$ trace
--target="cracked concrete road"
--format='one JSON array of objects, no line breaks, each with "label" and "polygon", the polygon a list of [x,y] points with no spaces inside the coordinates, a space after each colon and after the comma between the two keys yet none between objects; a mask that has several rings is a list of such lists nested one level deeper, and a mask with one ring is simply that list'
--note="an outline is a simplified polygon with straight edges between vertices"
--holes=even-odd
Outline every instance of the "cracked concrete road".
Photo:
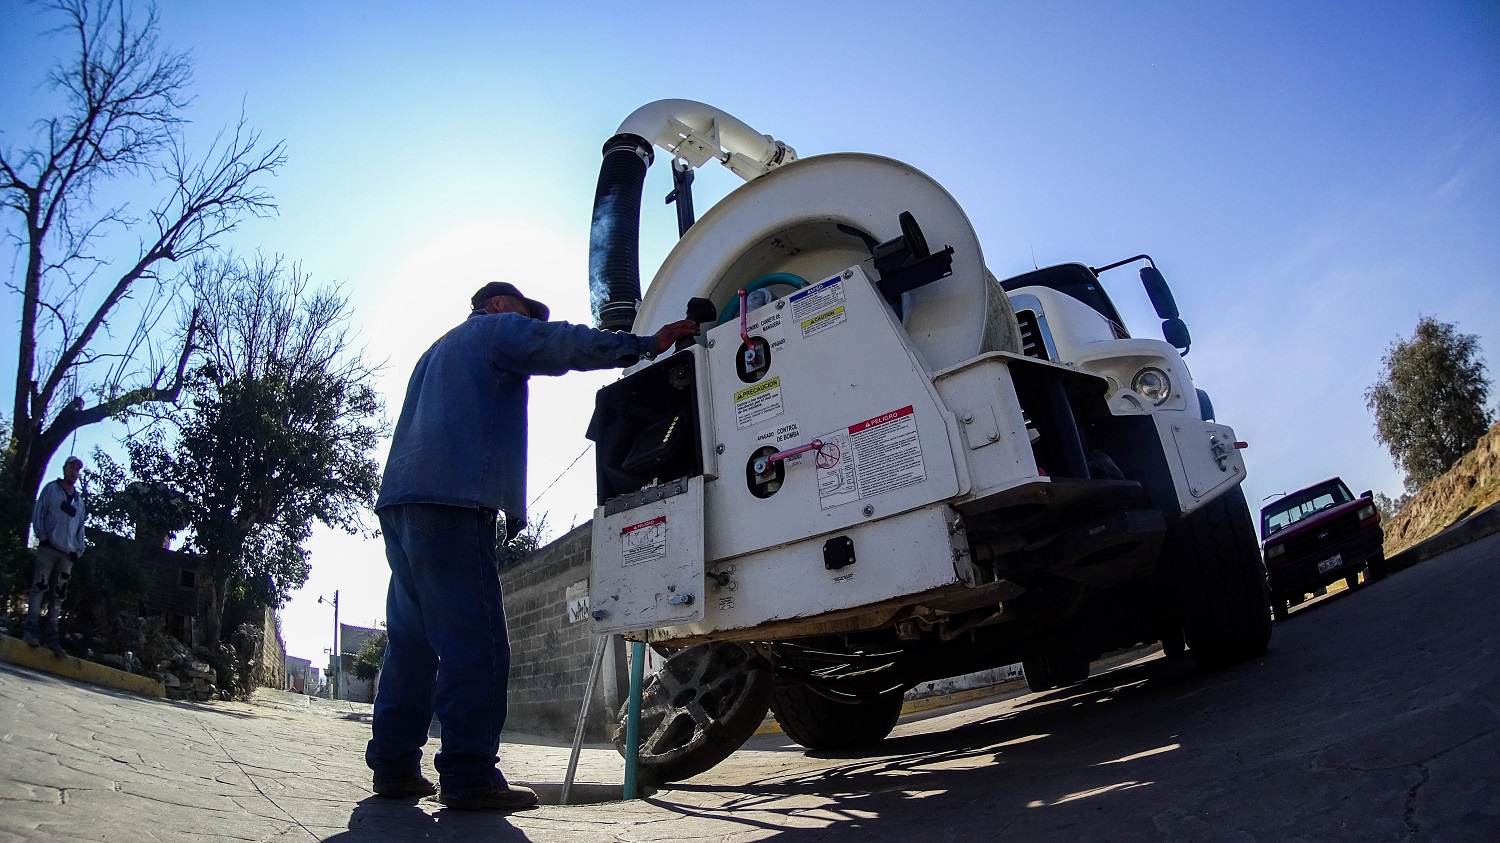
[{"label": "cracked concrete road", "polygon": [[[729,760],[697,778],[636,802],[544,807],[507,818],[441,810],[436,804],[390,802],[369,797],[361,754],[369,719],[358,710],[307,710],[240,704],[195,705],[140,699],[0,665],[0,841],[308,840],[603,841],[835,841],[985,840],[1154,841],[1500,840],[1500,537],[1495,535],[1369,586],[1306,604],[1277,626],[1270,653],[1254,662],[1209,676],[1157,654],[1067,689],[952,709],[905,721],[874,753],[808,756],[778,736],[757,737]],[[567,747],[508,736],[501,755],[508,774],[553,796],[566,763]],[[606,746],[584,751],[582,782],[619,782],[620,758]],[[583,786],[582,795],[601,799],[609,790]]]}]

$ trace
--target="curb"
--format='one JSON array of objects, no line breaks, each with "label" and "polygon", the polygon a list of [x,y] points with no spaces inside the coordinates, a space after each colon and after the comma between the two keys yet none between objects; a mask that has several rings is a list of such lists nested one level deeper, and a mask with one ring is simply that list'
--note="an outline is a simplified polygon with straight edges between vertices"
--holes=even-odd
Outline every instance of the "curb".
[{"label": "curb", "polygon": [[57,656],[47,649],[28,645],[18,638],[0,635],[0,660],[45,673],[80,682],[157,698],[165,697],[165,688],[162,683],[151,678],[130,673],[72,656]]}]

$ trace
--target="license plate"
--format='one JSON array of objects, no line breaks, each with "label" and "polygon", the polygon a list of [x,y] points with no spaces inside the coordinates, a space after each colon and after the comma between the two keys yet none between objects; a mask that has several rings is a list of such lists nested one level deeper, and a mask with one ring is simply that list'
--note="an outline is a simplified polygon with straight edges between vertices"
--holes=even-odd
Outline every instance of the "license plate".
[{"label": "license plate", "polygon": [[1341,555],[1336,555],[1333,557],[1318,563],[1318,569],[1319,573],[1324,573],[1338,568],[1342,566],[1343,562]]}]

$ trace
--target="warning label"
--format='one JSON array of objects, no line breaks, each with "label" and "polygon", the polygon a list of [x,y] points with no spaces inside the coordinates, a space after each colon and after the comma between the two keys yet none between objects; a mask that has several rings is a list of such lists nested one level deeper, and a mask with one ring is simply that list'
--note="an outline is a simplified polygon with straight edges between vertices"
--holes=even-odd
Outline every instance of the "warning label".
[{"label": "warning label", "polygon": [[736,425],[737,429],[742,429],[783,414],[784,408],[782,399],[780,378],[776,377],[751,386],[734,393]]},{"label": "warning label", "polygon": [[809,337],[847,321],[846,301],[842,278],[835,276],[816,285],[805,288],[792,295],[792,318],[796,320],[804,338]]},{"label": "warning label", "polygon": [[827,460],[819,459],[817,475],[821,508],[826,509],[921,482],[926,479],[924,464],[913,407],[907,406],[821,437],[838,448],[842,456],[826,467]]},{"label": "warning label", "polygon": [[800,325],[804,338],[812,336],[826,329],[843,323],[848,318],[844,306],[839,306],[833,309],[801,322]]},{"label": "warning label", "polygon": [[623,564],[629,566],[660,559],[666,557],[666,516],[660,516],[651,520],[622,528]]}]

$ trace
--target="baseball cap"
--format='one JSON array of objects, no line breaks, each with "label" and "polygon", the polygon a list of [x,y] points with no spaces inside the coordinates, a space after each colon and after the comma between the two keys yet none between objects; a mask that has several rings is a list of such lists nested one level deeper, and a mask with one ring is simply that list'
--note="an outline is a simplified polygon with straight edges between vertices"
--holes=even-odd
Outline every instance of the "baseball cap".
[{"label": "baseball cap", "polygon": [[488,283],[479,289],[471,299],[471,307],[478,310],[490,299],[496,296],[511,296],[523,299],[527,305],[532,317],[542,321],[547,321],[551,310],[543,303],[525,297],[512,283],[495,281]]}]

